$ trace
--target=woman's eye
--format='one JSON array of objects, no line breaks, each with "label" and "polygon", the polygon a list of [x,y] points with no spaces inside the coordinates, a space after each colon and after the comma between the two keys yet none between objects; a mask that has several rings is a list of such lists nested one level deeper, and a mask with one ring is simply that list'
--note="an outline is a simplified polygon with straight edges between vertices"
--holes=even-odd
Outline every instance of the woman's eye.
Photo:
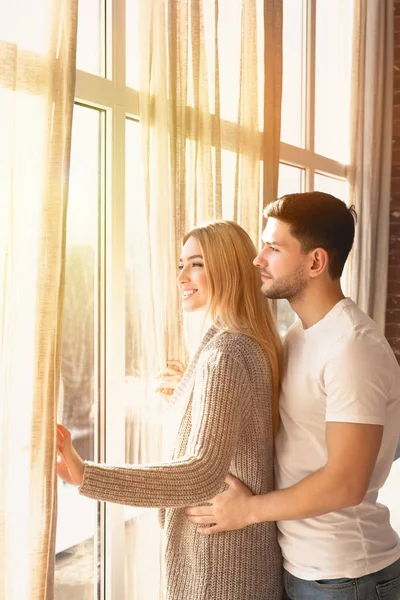
[{"label": "woman's eye", "polygon": [[277,251],[277,249],[275,247],[271,246],[269,246],[269,249],[273,251]]},{"label": "woman's eye", "polygon": [[[193,269],[193,267],[204,267],[204,264],[202,263],[193,263],[190,265]],[[180,271],[183,270],[184,266],[185,265],[180,264],[178,267],[179,272]]]}]

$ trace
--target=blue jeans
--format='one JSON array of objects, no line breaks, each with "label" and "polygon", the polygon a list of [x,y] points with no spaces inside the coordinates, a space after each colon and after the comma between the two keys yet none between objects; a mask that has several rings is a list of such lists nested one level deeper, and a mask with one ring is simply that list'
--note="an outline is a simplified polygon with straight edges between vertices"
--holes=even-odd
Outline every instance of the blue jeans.
[{"label": "blue jeans", "polygon": [[337,579],[314,581],[309,581],[297,578],[284,570],[284,589],[283,600],[400,600],[400,559],[391,565],[377,572],[355,579]]}]

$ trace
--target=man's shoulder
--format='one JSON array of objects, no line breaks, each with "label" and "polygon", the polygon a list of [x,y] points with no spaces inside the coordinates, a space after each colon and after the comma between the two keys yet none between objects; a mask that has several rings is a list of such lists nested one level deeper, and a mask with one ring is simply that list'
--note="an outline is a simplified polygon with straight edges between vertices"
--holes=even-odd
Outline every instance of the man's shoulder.
[{"label": "man's shoulder", "polygon": [[297,319],[287,330],[285,334],[283,339],[283,343],[284,345],[288,343],[289,341],[293,339],[303,330],[302,325],[300,319]]},{"label": "man's shoulder", "polygon": [[362,354],[372,352],[374,353],[393,354],[386,338],[377,325],[358,305],[351,301],[346,304],[343,309],[337,317],[337,321],[332,323],[332,336],[331,340],[333,349],[335,348],[342,352],[345,351],[356,351]]},{"label": "man's shoulder", "polygon": [[[323,327],[319,332],[324,339],[325,344],[328,344],[331,348],[336,347],[364,347],[367,349],[372,346],[388,349],[388,344],[386,339],[376,323],[353,301],[349,298],[346,298],[337,305],[328,315]],[[315,337],[311,335],[311,340],[315,342]]]},{"label": "man's shoulder", "polygon": [[400,368],[392,349],[384,335],[374,321],[360,309],[356,307],[351,309],[345,316],[347,320],[345,329],[338,327],[338,331],[332,336],[330,349],[326,355],[325,365],[328,369],[340,369],[343,373],[347,373],[352,379],[356,378],[360,384],[362,379],[366,383],[375,380],[383,380],[391,387],[400,385]]},{"label": "man's shoulder", "polygon": [[284,341],[285,352],[296,352],[301,348],[302,353],[310,354],[320,364],[338,359],[340,363],[347,360],[355,361],[364,360],[368,362],[381,359],[391,364],[397,363],[390,345],[376,323],[350,299],[346,298],[337,305],[331,313],[314,327],[304,331],[300,319],[289,328]]},{"label": "man's shoulder", "polygon": [[346,321],[350,328],[352,328],[356,330],[365,331],[372,335],[374,335],[378,338],[382,338],[384,337],[375,321],[353,301],[349,298],[346,298],[342,305],[342,310],[338,313],[338,317]]}]

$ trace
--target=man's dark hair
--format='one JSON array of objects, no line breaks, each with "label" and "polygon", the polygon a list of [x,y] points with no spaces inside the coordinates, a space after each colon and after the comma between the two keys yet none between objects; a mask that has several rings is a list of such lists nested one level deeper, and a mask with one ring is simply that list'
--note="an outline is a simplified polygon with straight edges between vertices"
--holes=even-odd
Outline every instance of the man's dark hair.
[{"label": "man's dark hair", "polygon": [[328,271],[333,280],[340,278],[347,258],[354,240],[355,224],[357,217],[354,206],[349,207],[341,200],[327,193],[315,191],[311,192],[289,194],[277,199],[265,208],[264,216],[274,218],[290,225],[290,234],[300,242],[302,252],[307,253],[316,248],[324,248],[329,255],[329,264]]}]

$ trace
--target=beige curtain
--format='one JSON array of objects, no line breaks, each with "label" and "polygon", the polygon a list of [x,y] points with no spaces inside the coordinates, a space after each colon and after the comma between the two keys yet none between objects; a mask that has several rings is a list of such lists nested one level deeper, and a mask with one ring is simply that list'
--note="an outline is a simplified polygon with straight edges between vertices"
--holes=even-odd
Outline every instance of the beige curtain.
[{"label": "beige curtain", "polygon": [[279,161],[280,151],[281,116],[282,86],[282,34],[283,4],[282,0],[264,0],[264,78],[264,129],[262,154],[263,158],[263,186],[264,206],[275,200],[278,195]]},{"label": "beige curtain", "polygon": [[[184,340],[190,344],[199,336],[199,323],[187,318],[182,328],[180,305],[175,283],[182,236],[189,228],[203,221],[218,218],[234,219],[244,227],[258,246],[261,232],[263,204],[276,197],[279,155],[282,52],[282,0],[150,0],[139,3],[140,121],[142,144],[142,181],[138,182],[134,221],[128,224],[131,243],[127,317],[130,323],[127,344],[130,354],[131,389],[139,392],[127,398],[127,462],[145,462],[159,458],[162,416],[154,392],[154,375],[169,360],[188,361]],[[161,552],[157,553],[158,533],[154,516],[152,560],[143,561],[143,546],[139,545],[141,521],[136,519],[126,539],[127,598],[148,600],[159,596],[156,579]],[[149,537],[151,516],[142,516]]]},{"label": "beige curtain", "polygon": [[350,295],[378,324],[383,332],[385,322],[389,236],[390,190],[392,135],[393,54],[394,48],[393,35],[394,13],[393,0],[355,0],[354,46],[352,92],[351,134],[350,202],[355,205],[358,215],[355,243],[350,263]]},{"label": "beige curtain", "polygon": [[77,20],[77,0],[22,0],[15,2],[0,1],[0,369],[0,597],[9,600],[40,600],[53,598],[53,571],[55,528],[55,420],[58,389],[60,324],[71,122],[74,92]]}]

